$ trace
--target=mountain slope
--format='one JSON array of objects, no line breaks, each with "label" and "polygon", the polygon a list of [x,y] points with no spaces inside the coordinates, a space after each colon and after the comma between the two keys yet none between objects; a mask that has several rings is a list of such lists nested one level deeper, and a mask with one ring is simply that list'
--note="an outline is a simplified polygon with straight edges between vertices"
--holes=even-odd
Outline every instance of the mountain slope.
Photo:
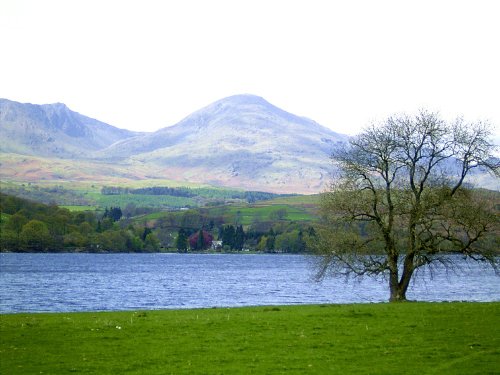
[{"label": "mountain slope", "polygon": [[85,158],[89,152],[102,149],[118,141],[139,134],[125,130],[120,129],[72,111],[62,103],[44,105],[24,104],[0,98],[0,137],[2,141],[0,145],[0,151],[27,155],[66,158]]},{"label": "mountain slope", "polygon": [[96,153],[96,157],[108,159],[124,159],[130,162],[150,163],[163,167],[164,177],[222,185],[287,192],[318,192],[329,178],[330,163],[329,156],[337,143],[345,141],[346,136],[333,132],[311,120],[293,115],[274,106],[258,96],[248,95],[238,95],[223,99],[197,111],[174,126],[165,128],[153,133],[138,136],[118,142]]},{"label": "mountain slope", "polygon": [[[63,104],[38,105],[17,103],[0,98],[0,179],[6,181],[59,183],[63,181],[94,181],[100,183],[126,183],[139,180],[157,180],[160,185],[169,180],[235,187],[246,189],[288,193],[319,193],[329,183],[333,167],[329,157],[338,145],[347,141],[347,136],[336,133],[308,119],[291,114],[272,105],[260,97],[252,95],[237,95],[220,100],[193,113],[175,125],[152,133],[136,133],[114,127],[72,111]],[[470,182],[478,186],[499,191],[498,180],[479,170],[470,176]]]}]

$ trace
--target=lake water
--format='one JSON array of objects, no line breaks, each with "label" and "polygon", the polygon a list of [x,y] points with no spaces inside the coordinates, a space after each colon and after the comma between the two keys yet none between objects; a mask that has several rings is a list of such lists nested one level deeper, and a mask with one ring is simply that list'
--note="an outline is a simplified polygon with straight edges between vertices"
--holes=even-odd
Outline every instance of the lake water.
[{"label": "lake water", "polygon": [[[5,253],[0,255],[0,313],[124,310],[246,306],[259,305],[386,302],[388,298],[387,283],[383,280],[366,279],[361,281],[338,279],[328,279],[320,283],[312,281],[313,271],[310,258],[298,255],[198,254],[19,254]],[[407,298],[424,301],[500,301],[500,278],[489,268],[474,262],[462,262],[462,273],[458,274],[440,271],[431,279],[422,273],[410,287]]]}]

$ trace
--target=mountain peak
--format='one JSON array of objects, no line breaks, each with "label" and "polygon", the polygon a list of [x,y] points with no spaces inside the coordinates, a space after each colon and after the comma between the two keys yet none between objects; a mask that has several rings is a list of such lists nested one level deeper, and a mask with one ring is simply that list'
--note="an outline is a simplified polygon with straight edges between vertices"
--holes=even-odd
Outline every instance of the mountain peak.
[{"label": "mountain peak", "polygon": [[98,156],[110,160],[114,158],[123,158],[161,167],[166,177],[229,186],[285,192],[318,192],[327,181],[330,166],[329,156],[336,144],[345,140],[345,136],[337,134],[313,121],[282,110],[259,96],[247,94],[228,96],[212,103],[186,117],[175,125],[161,129],[156,132],[117,143],[99,152]]},{"label": "mountain peak", "polygon": [[73,111],[63,103],[45,104],[41,105],[28,103],[21,103],[0,98],[0,138],[7,141],[0,144],[0,152],[10,152],[46,156],[52,156],[68,158],[85,156],[91,151],[102,149],[120,140],[134,136],[136,133],[120,129],[91,118],[85,116]]},{"label": "mountain peak", "polygon": [[243,124],[251,125],[253,124],[276,123],[277,119],[281,119],[282,124],[307,124],[307,127],[317,128],[321,126],[315,122],[306,118],[297,116],[282,109],[270,103],[262,97],[251,94],[238,94],[221,99],[210,104],[196,111],[185,118],[174,126],[184,127],[193,125],[197,127],[207,127],[214,119],[218,123],[224,122],[234,124],[235,126]]},{"label": "mountain peak", "polygon": [[253,104],[266,105],[270,105],[270,103],[268,102],[263,98],[259,96],[251,94],[236,94],[238,95],[234,95],[218,100],[213,104],[224,103],[236,105],[241,104]]},{"label": "mountain peak", "polygon": [[66,104],[60,102],[49,104],[44,104],[40,106],[43,108],[47,111],[56,111],[73,112],[68,108]]},{"label": "mountain peak", "polygon": [[244,110],[244,111],[251,110],[256,111],[269,110],[273,110],[277,108],[268,102],[262,97],[250,94],[238,94],[221,99],[216,101],[197,111],[192,114],[195,115],[202,112],[206,114],[208,112],[214,113],[239,111]]}]

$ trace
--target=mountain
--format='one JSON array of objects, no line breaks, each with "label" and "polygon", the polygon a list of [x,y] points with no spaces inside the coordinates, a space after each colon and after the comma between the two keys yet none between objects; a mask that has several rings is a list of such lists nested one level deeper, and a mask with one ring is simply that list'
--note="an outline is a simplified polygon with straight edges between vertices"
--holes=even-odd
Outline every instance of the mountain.
[{"label": "mountain", "polygon": [[26,155],[65,158],[85,158],[89,152],[100,150],[116,142],[140,134],[131,131],[120,129],[91,118],[84,116],[72,111],[65,105],[60,103],[43,105],[25,104],[4,99],[0,99],[0,151]]},{"label": "mountain", "polygon": [[[92,181],[103,184],[126,183],[138,180],[158,180],[158,184],[165,184],[165,179],[283,193],[317,193],[323,190],[330,180],[333,167],[329,157],[336,147],[347,141],[348,137],[334,132],[309,119],[289,113],[254,95],[237,95],[222,99],[195,112],[176,124],[151,133],[138,133],[120,129],[72,111],[63,104],[35,105],[0,99],[0,179],[5,181],[30,182]],[[477,171],[470,177],[476,186],[499,190],[498,181],[482,171]]]},{"label": "mountain", "polygon": [[163,177],[228,186],[284,192],[319,192],[328,180],[331,167],[329,157],[335,145],[346,140],[346,136],[334,132],[309,119],[294,115],[276,107],[260,97],[252,95],[237,95],[220,100],[193,113],[175,125],[158,131],[122,140],[94,154],[95,158],[157,165],[162,168]]}]

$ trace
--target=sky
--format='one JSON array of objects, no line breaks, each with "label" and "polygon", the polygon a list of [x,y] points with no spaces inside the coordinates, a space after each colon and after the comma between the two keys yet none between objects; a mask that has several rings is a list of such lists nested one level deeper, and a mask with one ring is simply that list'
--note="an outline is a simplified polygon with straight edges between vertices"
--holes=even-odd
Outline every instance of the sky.
[{"label": "sky", "polygon": [[139,131],[154,131],[174,124],[196,110],[224,97],[245,93],[254,94],[289,112],[312,119],[340,133],[355,134],[371,122],[382,120],[393,113],[414,112],[421,108],[438,111],[448,120],[460,115],[469,121],[484,120],[491,122],[500,133],[500,24],[498,20],[500,1],[490,0],[350,1],[320,0],[116,0],[0,0],[0,98],[39,104],[62,102],[75,111],[121,128]]}]

